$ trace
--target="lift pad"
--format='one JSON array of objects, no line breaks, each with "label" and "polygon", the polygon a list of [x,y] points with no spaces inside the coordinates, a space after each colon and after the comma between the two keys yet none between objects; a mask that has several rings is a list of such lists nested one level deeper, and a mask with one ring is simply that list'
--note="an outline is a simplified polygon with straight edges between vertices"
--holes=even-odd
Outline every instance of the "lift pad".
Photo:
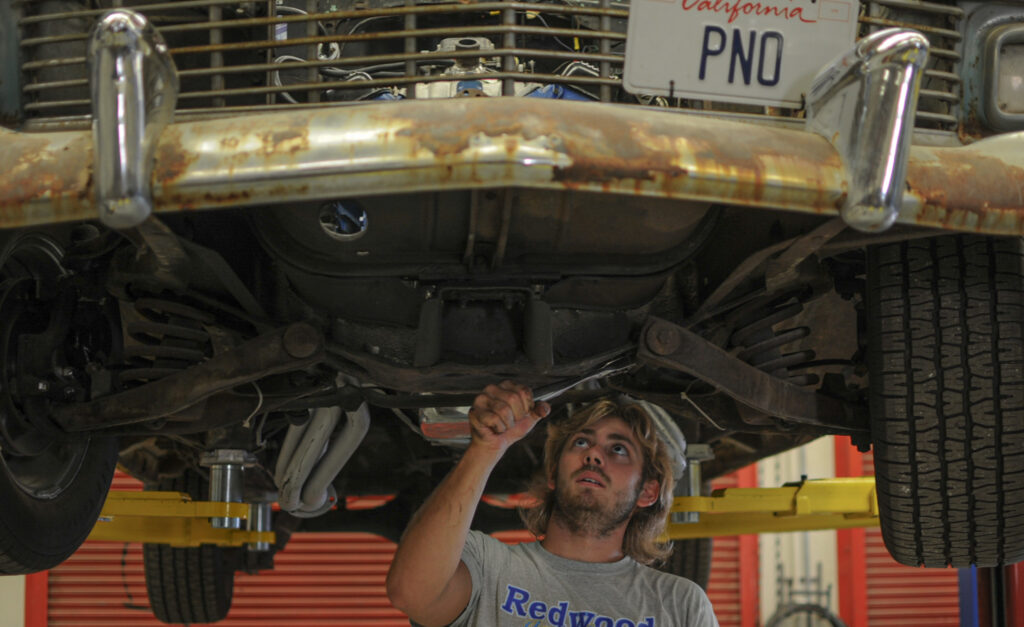
[{"label": "lift pad", "polygon": [[671,515],[666,534],[669,539],[679,539],[779,532],[854,528],[877,526],[879,521],[874,477],[808,480],[778,488],[732,488],[717,490],[707,497],[678,497],[674,499],[671,513],[696,512],[700,514],[699,522],[673,522]]},{"label": "lift pad", "polygon": [[275,533],[234,529],[214,528],[208,519],[218,517],[248,519],[250,506],[245,503],[194,501],[186,494],[177,492],[149,491],[138,492],[122,491],[110,491],[96,524],[88,537],[89,540],[98,540],[168,544],[175,547],[195,547],[205,543],[223,546],[239,546],[249,543],[264,542],[275,543]]}]

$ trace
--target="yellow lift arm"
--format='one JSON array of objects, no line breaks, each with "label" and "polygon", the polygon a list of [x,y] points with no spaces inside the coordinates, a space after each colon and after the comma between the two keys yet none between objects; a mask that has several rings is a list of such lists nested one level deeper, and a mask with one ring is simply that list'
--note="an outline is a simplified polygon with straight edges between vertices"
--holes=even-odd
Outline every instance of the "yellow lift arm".
[{"label": "yellow lift arm", "polygon": [[730,488],[716,491],[709,497],[678,497],[674,499],[671,513],[700,512],[700,522],[684,523],[668,522],[667,537],[675,539],[796,531],[837,529],[878,526],[878,509],[874,478],[868,477],[812,480],[804,480],[800,484],[775,488]]},{"label": "yellow lift arm", "polygon": [[[669,522],[666,535],[671,539],[677,539],[793,531],[837,529],[878,526],[878,510],[874,479],[870,477],[804,480],[800,484],[775,488],[732,488],[716,491],[708,497],[678,497],[674,499],[671,513],[699,512],[700,522],[684,523]],[[141,492],[111,491],[89,539],[169,544],[178,547],[191,547],[207,544],[238,546],[248,543],[275,541],[275,533],[214,528],[208,519],[218,517],[249,518],[249,504],[194,501],[186,494],[175,492]]]},{"label": "yellow lift arm", "polygon": [[208,519],[218,517],[248,519],[250,506],[244,503],[193,501],[187,494],[176,492],[148,491],[110,491],[99,518],[88,539],[166,544],[177,547],[195,547],[201,544],[213,544],[221,546],[240,546],[247,543],[266,542],[275,543],[275,533],[221,528],[214,528]]}]

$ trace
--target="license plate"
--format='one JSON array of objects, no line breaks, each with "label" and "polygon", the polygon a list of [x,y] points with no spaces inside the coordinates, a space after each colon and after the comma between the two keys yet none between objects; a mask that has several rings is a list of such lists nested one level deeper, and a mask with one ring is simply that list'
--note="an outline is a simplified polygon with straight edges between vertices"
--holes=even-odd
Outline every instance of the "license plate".
[{"label": "license plate", "polygon": [[855,40],[859,4],[858,0],[631,0],[623,83],[627,91],[638,94],[799,108],[814,77],[822,67],[850,48]]}]

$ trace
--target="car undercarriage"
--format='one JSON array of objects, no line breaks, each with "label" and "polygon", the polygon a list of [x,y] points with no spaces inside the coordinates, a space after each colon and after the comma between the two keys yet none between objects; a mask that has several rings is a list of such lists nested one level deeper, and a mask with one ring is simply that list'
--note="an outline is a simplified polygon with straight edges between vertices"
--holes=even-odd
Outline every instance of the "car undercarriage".
[{"label": "car undercarriage", "polygon": [[[362,529],[395,538],[417,504],[444,475],[470,440],[465,408],[486,384],[514,379],[555,404],[555,418],[603,395],[622,395],[660,407],[704,481],[828,434],[850,436],[853,446],[875,449],[884,533],[895,558],[911,565],[991,565],[1024,559],[1024,539],[1010,530],[1024,514],[1019,490],[1024,348],[1020,223],[1024,169],[1020,133],[964,112],[960,93],[977,25],[1024,23],[1020,3],[859,2],[859,43],[818,77],[800,107],[768,107],[626,92],[622,74],[629,6],[615,2],[239,2],[125,3],[127,10],[84,1],[0,2],[17,90],[4,91],[0,143],[0,369],[1,500],[21,522],[0,522],[0,572],[17,573],[52,567],[79,546],[97,516],[115,462],[148,486],[252,503],[280,502],[279,529]],[[538,465],[543,435],[537,432],[506,455],[487,490],[495,495],[521,493]],[[399,495],[381,511],[346,512],[345,496]],[[238,562],[238,568],[268,567],[271,550]],[[494,511],[490,526],[510,525],[508,512]],[[146,559],[171,560],[154,547]]]}]

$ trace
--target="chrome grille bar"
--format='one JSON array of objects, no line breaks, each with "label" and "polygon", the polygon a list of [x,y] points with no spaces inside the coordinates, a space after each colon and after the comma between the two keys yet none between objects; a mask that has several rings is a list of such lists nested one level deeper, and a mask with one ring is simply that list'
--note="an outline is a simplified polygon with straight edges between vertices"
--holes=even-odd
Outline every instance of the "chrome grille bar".
[{"label": "chrome grille bar", "polygon": [[909,0],[872,0],[860,18],[863,34],[891,27],[909,27],[923,33],[931,43],[929,67],[924,71],[915,123],[919,127],[947,130],[954,130],[958,123],[956,115],[960,96],[961,79],[957,73],[962,56],[959,47],[963,38],[958,27],[964,15],[964,11],[952,2],[919,1]]},{"label": "chrome grille bar", "polygon": [[[414,85],[454,79],[422,73],[425,66],[481,56],[494,60],[493,70],[480,78],[501,80],[501,94],[514,95],[518,83],[537,83],[574,86],[603,101],[637,102],[620,90],[628,3],[609,0],[574,0],[572,4],[492,0],[416,5],[417,0],[395,1],[383,6],[325,12],[316,0],[296,0],[280,7],[271,0],[239,4],[236,0],[186,0],[134,4],[132,8],[146,14],[169,43],[183,81],[178,117],[223,109],[225,113],[277,105],[311,105],[323,100],[338,104],[365,90],[409,87],[402,97],[415,97]],[[58,33],[61,24],[89,24],[106,10],[93,8],[34,15],[36,2],[14,0],[26,15],[20,18],[24,109],[28,117],[62,118],[86,117],[90,113],[83,52],[87,28]],[[916,124],[923,128],[955,130],[961,83],[959,74],[962,10],[950,1],[861,0],[860,35],[891,26],[916,28],[932,41],[932,61],[925,73]],[[434,52],[432,43],[443,37],[486,37],[496,45],[494,51]],[[803,111],[676,100],[664,105],[799,117]],[[576,60],[594,71],[564,76],[557,71]],[[239,14],[241,4],[270,8],[276,15]],[[375,68],[371,75],[353,78],[365,68]],[[340,58],[330,58],[334,49],[341,51]],[[376,67],[394,63],[394,69]]]},{"label": "chrome grille bar", "polygon": [[[952,41],[959,42],[962,38],[961,34],[954,30],[934,27],[922,24],[915,24],[912,28],[926,35],[934,35],[940,37],[946,38]],[[877,18],[869,16],[864,16],[859,19],[861,23],[884,28],[908,26],[907,21]]]},{"label": "chrome grille bar", "polygon": [[[201,45],[171,49],[172,55],[179,55],[232,50],[259,50],[298,46],[310,44],[366,42],[413,37],[441,37],[467,35],[531,34],[550,36],[579,36],[580,32],[572,29],[551,29],[543,27],[499,25],[495,26],[466,26],[435,28],[421,28],[417,29],[346,35],[306,37],[291,39],[284,41],[257,41],[218,45]],[[593,31],[588,33],[593,37],[600,37],[621,41],[625,41],[625,34],[615,32]],[[492,56],[479,54],[475,56]]]},{"label": "chrome grille bar", "polygon": [[960,20],[964,15],[964,11],[959,7],[952,4],[944,4],[936,2],[932,2],[916,0],[874,0],[874,4],[887,7],[917,11],[923,11],[935,14],[942,14],[954,17]]},{"label": "chrome grille bar", "polygon": [[[230,5],[238,5],[238,0],[182,0],[174,2],[151,3],[138,8],[144,8],[146,13],[163,10],[175,10],[189,8]],[[97,17],[104,14],[110,10],[108,7],[101,9],[84,9],[76,11],[70,11],[23,17],[18,23],[22,25],[33,24],[47,21],[83,17]],[[31,4],[31,0],[16,0],[16,4],[26,6]]]},{"label": "chrome grille bar", "polygon": [[[225,84],[223,72],[224,58],[222,51],[215,51],[210,54],[210,67],[213,71],[210,75],[210,91],[221,91],[225,89]],[[207,10],[210,23],[209,38],[210,45],[223,45],[223,29],[218,25],[222,17],[222,6],[210,5]],[[225,102],[222,97],[214,97],[214,106],[224,106]]]}]

